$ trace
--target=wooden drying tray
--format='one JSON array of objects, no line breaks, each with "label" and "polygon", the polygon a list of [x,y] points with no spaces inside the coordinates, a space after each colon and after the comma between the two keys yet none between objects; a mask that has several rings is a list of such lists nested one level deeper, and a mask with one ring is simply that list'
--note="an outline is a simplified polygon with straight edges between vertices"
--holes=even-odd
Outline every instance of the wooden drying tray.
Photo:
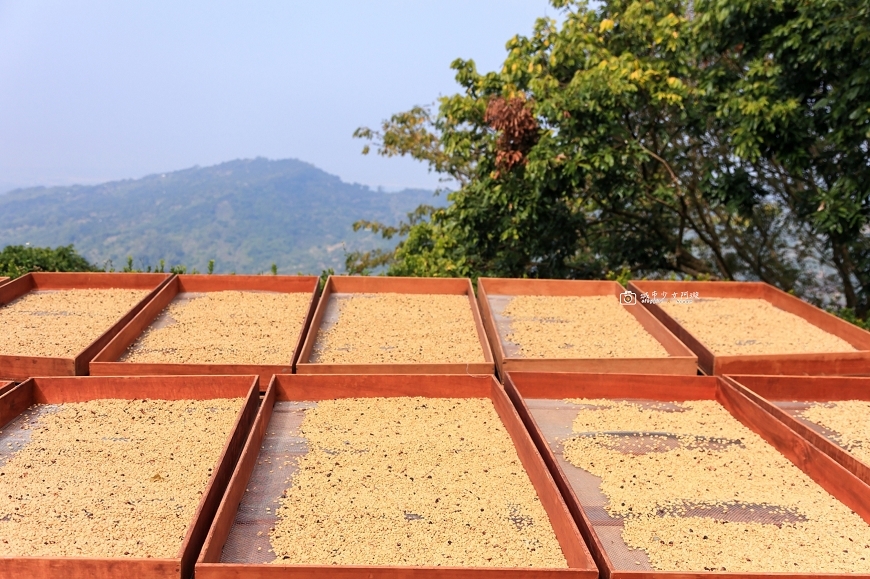
[{"label": "wooden drying tray", "polygon": [[[589,553],[551,476],[505,392],[492,376],[461,375],[279,375],[274,377],[268,389],[227,491],[221,503],[196,565],[197,579],[315,577],[370,578],[446,578],[505,577],[542,578],[573,577],[596,578],[598,572]],[[255,468],[267,429],[281,428],[269,424],[276,401],[312,401],[343,398],[376,397],[399,397],[403,396],[478,398],[487,398],[491,400],[514,444],[521,462],[529,477],[548,516],[569,566],[565,569],[537,569],[450,567],[417,567],[253,564],[221,562],[224,547],[232,530],[238,509]],[[284,478],[283,473],[273,475]]]},{"label": "wooden drying tray", "polygon": [[646,307],[698,356],[701,369],[708,375],[741,374],[833,375],[870,374],[870,333],[765,283],[759,282],[691,282],[669,281],[632,281],[627,286],[638,295],[638,303],[642,293],[663,292],[671,293],[697,292],[701,298],[719,297],[724,298],[753,298],[766,300],[776,307],[801,317],[819,328],[848,342],[859,351],[853,352],[827,353],[740,355],[717,355],[655,303],[644,303]]},{"label": "wooden drying tray", "polygon": [[[471,283],[468,278],[420,278],[351,276],[330,276],[323,291],[302,351],[296,366],[296,373],[303,374],[492,374],[494,370],[493,356],[483,326]],[[484,356],[484,362],[464,363],[384,364],[359,363],[351,364],[323,364],[310,361],[331,298],[334,293],[389,293],[466,295],[472,312],[478,339]],[[378,331],[377,326],[372,326],[372,334]]]},{"label": "wooden drying tray", "polygon": [[[150,290],[148,294],[100,336],[96,336],[93,342],[74,357],[57,358],[36,356],[5,355],[0,352],[0,378],[16,380],[23,380],[31,376],[66,376],[87,375],[90,361],[157,293],[171,278],[173,274],[151,273],[30,273],[0,286],[0,307],[32,291],[47,290],[90,289],[127,289]],[[4,331],[14,332],[16,328],[5,328]]]},{"label": "wooden drying tray", "polygon": [[534,295],[539,296],[600,296],[613,295],[618,299],[623,290],[622,286],[614,281],[536,280],[528,279],[478,278],[478,298],[484,323],[495,357],[500,377],[511,371],[538,371],[561,372],[670,374],[696,375],[697,369],[697,356],[648,311],[638,304],[623,304],[624,308],[633,315],[646,331],[664,347],[668,354],[666,358],[603,358],[539,359],[506,356],[506,347],[508,328],[499,323],[493,301],[496,296]]},{"label": "wooden drying tray", "polygon": [[792,402],[829,402],[853,400],[870,401],[870,377],[830,377],[729,375],[724,378],[736,389],[800,435],[870,486],[870,464],[863,462],[823,434],[819,426],[805,419],[800,419],[782,408]]},{"label": "wooden drying tray", "polygon": [[[555,479],[604,577],[615,579],[682,579],[718,577],[745,577],[757,579],[779,577],[835,577],[831,575],[773,573],[747,573],[635,571],[616,567],[604,547],[604,543],[596,531],[583,503],[574,489],[543,432],[552,432],[553,425],[534,416],[527,403],[530,399],[564,400],[570,398],[591,398],[624,399],[675,402],[694,400],[715,400],[725,408],[732,416],[761,437],[828,492],[870,523],[870,487],[827,455],[771,416],[761,407],[720,377],[688,376],[653,376],[607,374],[593,375],[589,374],[512,372],[506,375],[505,389],[513,402]],[[853,574],[848,577],[870,577],[864,574]]]},{"label": "wooden drying tray", "polygon": [[[318,278],[314,276],[272,276],[268,275],[252,276],[222,275],[178,275],[171,281],[117,335],[90,363],[91,375],[243,375],[258,374],[263,390],[273,375],[279,373],[292,373],[313,315],[318,291]],[[286,337],[294,342],[293,356],[282,365],[250,364],[189,364],[142,362],[123,362],[119,361],[128,348],[157,320],[161,313],[180,294],[188,292],[214,292],[227,290],[244,291],[264,291],[286,293],[305,293],[311,296],[303,325],[298,335]]]},{"label": "wooden drying tray", "polygon": [[33,378],[0,396],[0,425],[6,425],[34,404],[54,404],[106,399],[206,400],[216,398],[244,398],[234,425],[210,478],[176,557],[167,559],[145,558],[33,557],[0,557],[0,577],[43,579],[61,577],[68,579],[188,578],[192,576],[196,558],[251,428],[260,401],[257,376],[192,377],[113,377]]}]

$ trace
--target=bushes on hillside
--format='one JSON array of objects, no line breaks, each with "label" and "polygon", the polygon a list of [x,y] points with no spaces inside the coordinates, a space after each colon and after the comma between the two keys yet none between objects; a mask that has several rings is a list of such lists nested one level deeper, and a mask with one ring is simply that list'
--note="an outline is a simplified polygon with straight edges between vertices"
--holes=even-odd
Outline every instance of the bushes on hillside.
[{"label": "bushes on hillside", "polygon": [[101,271],[101,269],[93,265],[75,251],[73,245],[61,246],[53,249],[49,247],[32,247],[28,245],[10,245],[0,250],[0,276],[15,278],[30,272],[84,272]]}]

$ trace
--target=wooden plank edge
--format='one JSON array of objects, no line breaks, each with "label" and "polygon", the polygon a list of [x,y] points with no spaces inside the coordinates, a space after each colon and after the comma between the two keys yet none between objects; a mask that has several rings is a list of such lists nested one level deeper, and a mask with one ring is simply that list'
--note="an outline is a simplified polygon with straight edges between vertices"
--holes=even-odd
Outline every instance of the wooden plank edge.
[{"label": "wooden plank edge", "polygon": [[91,361],[88,369],[93,372],[96,366],[102,363],[116,362],[155,320],[180,292],[180,283],[178,277],[172,277],[160,290],[105,346]]},{"label": "wooden plank edge", "polygon": [[505,358],[503,365],[505,373],[518,372],[595,373],[632,374],[650,375],[651,374],[692,376],[696,374],[697,366],[697,358],[693,355],[689,357],[643,358],[547,359]]},{"label": "wooden plank edge", "polygon": [[268,385],[264,398],[257,411],[245,442],[227,485],[226,491],[219,504],[197,559],[197,573],[199,563],[212,562],[220,562],[222,551],[231,530],[238,509],[255,466],[262,442],[266,434],[276,398],[275,378]]},{"label": "wooden plank edge", "polygon": [[22,381],[34,376],[44,375],[67,376],[76,376],[75,358],[71,357],[65,358],[30,356],[0,355],[0,379],[16,381]]},{"label": "wooden plank edge", "polygon": [[260,388],[262,393],[274,374],[292,374],[292,366],[289,364],[281,366],[257,365],[199,364],[169,364],[147,363],[109,362],[91,363],[91,377],[97,377],[126,376],[130,377],[141,376],[224,376],[257,375],[260,380]]},{"label": "wooden plank edge", "polygon": [[508,376],[517,391],[524,399],[529,398],[559,399],[584,397],[595,398],[634,398],[672,401],[709,400],[714,398],[717,386],[717,378],[682,375],[579,373],[525,372],[508,372]]},{"label": "wooden plank edge", "polygon": [[475,376],[488,376],[494,374],[494,363],[433,363],[411,364],[335,364],[299,363],[296,369],[296,374],[369,374],[373,375],[388,374],[431,374],[448,375],[465,374]]},{"label": "wooden plank edge", "polygon": [[506,430],[511,438],[517,454],[547,514],[550,525],[557,537],[569,567],[585,570],[598,570],[593,558],[553,477],[521,418],[503,387],[492,377],[492,391],[490,398]]},{"label": "wooden plank edge", "polygon": [[489,365],[494,367],[494,356],[481,318],[481,314],[471,281],[472,280],[466,278],[466,292],[474,323],[475,331],[477,335],[479,344],[484,358],[484,362]]},{"label": "wooden plank edge", "polygon": [[253,378],[248,394],[236,417],[228,438],[212,472],[183,541],[179,554],[182,578],[193,577],[195,563],[211,526],[216,512],[225,494],[229,482],[248,438],[259,408],[259,387],[257,378]]},{"label": "wooden plank edge", "polygon": [[300,365],[307,364],[311,364],[309,361],[314,348],[321,325],[333,291],[333,276],[329,276],[318,299],[316,308],[304,341],[302,351],[296,359],[293,372],[297,372]]},{"label": "wooden plank edge", "polygon": [[870,486],[829,456],[779,421],[775,420],[761,407],[730,384],[720,378],[716,399],[736,418],[760,436],[831,495],[848,507],[870,524]]},{"label": "wooden plank edge", "polygon": [[75,356],[75,375],[87,375],[90,361],[132,320],[145,308],[148,303],[156,297],[174,276],[171,275],[151,289],[148,293],[85,348]]},{"label": "wooden plank edge", "polygon": [[727,376],[722,379],[746,397],[754,402],[772,417],[780,422],[836,461],[866,484],[870,485],[870,466],[859,459],[838,445],[811,429],[764,397],[731,377]]},{"label": "wooden plank edge", "polygon": [[493,354],[496,374],[500,382],[503,382],[505,369],[504,365],[505,353],[501,338],[498,332],[491,306],[489,302],[488,294],[486,288],[486,278],[478,278],[477,297],[479,304],[479,308],[485,332],[490,343],[490,347]]},{"label": "wooden plank edge", "polygon": [[396,276],[353,276],[331,275],[327,281],[327,286],[332,281],[332,292],[337,293],[385,293],[461,295],[466,293],[466,281],[470,282],[469,278],[408,277]]},{"label": "wooden plank edge", "polygon": [[614,566],[604,547],[575,492],[568,480],[527,405],[523,396],[515,384],[511,375],[507,374],[505,378],[504,388],[516,411],[544,462],[581,534],[602,577],[609,577],[614,570]]},{"label": "wooden plank edge", "polygon": [[329,578],[350,579],[469,579],[490,578],[494,579],[504,577],[515,579],[593,579],[598,577],[598,572],[572,569],[452,567],[347,566],[336,566],[253,564],[197,563],[196,574],[197,579],[304,579],[324,579]]},{"label": "wooden plank edge", "polygon": [[735,374],[828,376],[867,375],[870,371],[870,352],[860,351],[858,352],[778,354],[770,355],[743,355],[717,356],[714,361],[714,374],[719,375]]},{"label": "wooden plank edge", "polygon": [[55,579],[61,577],[65,579],[128,579],[132,578],[155,579],[162,579],[181,576],[180,563],[178,559],[140,558],[97,558],[75,557],[64,558],[44,557],[0,557],[0,578]]},{"label": "wooden plank edge", "polygon": [[319,302],[320,295],[319,278],[315,278],[308,307],[303,325],[300,331],[295,345],[291,362],[291,372],[295,374],[297,365],[300,359],[309,335]]}]

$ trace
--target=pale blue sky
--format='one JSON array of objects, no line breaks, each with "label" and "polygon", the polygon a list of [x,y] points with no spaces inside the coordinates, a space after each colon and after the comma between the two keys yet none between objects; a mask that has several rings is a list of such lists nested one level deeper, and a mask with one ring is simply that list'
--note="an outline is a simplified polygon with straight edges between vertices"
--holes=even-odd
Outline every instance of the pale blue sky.
[{"label": "pale blue sky", "polygon": [[545,0],[261,2],[174,1],[110,2],[84,1],[0,0],[0,192],[15,186],[102,182],[247,157],[300,158],[348,181],[388,187],[435,187],[438,181],[416,162],[359,155],[363,143],[350,137],[358,125],[375,125],[391,114],[457,91],[449,64],[456,57],[473,58],[481,71],[497,69],[505,57],[504,43],[516,33],[529,34],[537,17],[557,15]]}]

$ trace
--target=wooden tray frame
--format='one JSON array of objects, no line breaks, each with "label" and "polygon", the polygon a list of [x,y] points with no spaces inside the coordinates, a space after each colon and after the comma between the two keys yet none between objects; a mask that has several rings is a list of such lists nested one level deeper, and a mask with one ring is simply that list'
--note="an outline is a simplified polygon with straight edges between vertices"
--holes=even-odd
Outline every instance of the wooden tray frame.
[{"label": "wooden tray frame", "polygon": [[695,375],[697,371],[697,356],[648,311],[638,304],[622,306],[634,316],[647,332],[667,350],[669,358],[612,358],[544,359],[511,358],[506,357],[502,338],[499,333],[489,301],[489,295],[586,296],[618,295],[623,292],[622,286],[614,281],[555,280],[491,278],[478,278],[478,299],[482,316],[495,358],[500,378],[512,371],[669,374]]},{"label": "wooden tray frame", "polygon": [[716,355],[698,339],[656,304],[644,303],[646,307],[698,356],[700,367],[709,375],[739,374],[788,375],[839,375],[870,374],[870,333],[763,282],[710,282],[654,281],[631,281],[627,287],[636,293],[640,302],[641,293],[655,291],[680,292],[698,292],[702,297],[757,298],[766,300],[778,308],[799,316],[822,329],[847,341],[856,348],[858,352],[761,355]]},{"label": "wooden tray frame", "polygon": [[150,273],[42,273],[24,275],[0,286],[0,305],[4,305],[34,290],[77,289],[136,289],[151,290],[147,295],[75,357],[51,357],[6,355],[0,354],[0,378],[20,381],[32,376],[78,376],[87,375],[89,363],[103,348],[159,291],[172,278],[174,274]]},{"label": "wooden tray frame", "polygon": [[[91,375],[246,375],[259,374],[261,386],[264,390],[275,373],[292,373],[313,316],[318,294],[318,276],[284,276],[256,275],[248,276],[226,275],[177,275],[102,349],[90,363]],[[174,299],[178,294],[186,292],[214,292],[228,290],[249,290],[288,293],[310,293],[310,298],[303,325],[295,340],[293,357],[283,365],[249,364],[190,364],[123,362],[117,361]]]},{"label": "wooden tray frame", "polygon": [[11,279],[8,277],[0,277],[0,287]]},{"label": "wooden tray frame", "polygon": [[[296,374],[487,374],[494,374],[494,361],[470,280],[466,278],[424,278],[365,276],[330,276],[323,290],[300,357],[296,365]],[[484,362],[466,363],[386,364],[325,364],[309,362],[332,293],[390,293],[466,295],[471,308],[478,338],[484,357]]]},{"label": "wooden tray frame", "polygon": [[5,425],[33,404],[79,402],[105,398],[126,399],[204,400],[214,398],[238,397],[245,398],[226,443],[203,493],[177,556],[165,559],[147,558],[35,557],[0,557],[0,577],[24,577],[38,579],[61,577],[65,579],[113,579],[178,577],[184,579],[192,576],[196,559],[254,421],[259,402],[259,389],[257,376],[185,377],[104,377],[32,378],[0,396],[0,424]]},{"label": "wooden tray frame", "polygon": [[870,486],[781,422],[772,419],[766,410],[720,377],[599,374],[539,373],[512,372],[506,376],[505,388],[556,481],[605,579],[696,579],[716,577],[778,578],[845,577],[870,577],[870,574],[832,575],[813,574],[637,571],[617,570],[613,565],[580,502],[525,402],[525,398],[563,399],[568,398],[625,398],[667,401],[716,400],[738,420],[760,436],[828,492],[870,523]]},{"label": "wooden tray frame", "polygon": [[0,381],[0,396],[1,396],[16,386],[16,383],[12,382],[8,382]]},{"label": "wooden tray frame", "polygon": [[870,486],[870,464],[863,462],[835,443],[810,428],[771,402],[775,400],[814,402],[822,402],[852,400],[870,401],[870,377],[784,376],[731,375],[723,377],[727,382],[770,414],[818,448]]},{"label": "wooden tray frame", "polygon": [[[438,375],[302,375],[276,375],[269,386],[249,438],[206,540],[196,566],[196,578],[201,579],[223,579],[243,577],[253,579],[299,577],[312,578],[325,577],[386,579],[391,578],[437,579],[446,578],[509,577],[537,578],[576,577],[597,578],[598,571],[546,466],[502,387],[493,376]],[[477,397],[490,399],[513,441],[520,459],[528,474],[549,517],[570,567],[566,569],[532,569],[456,567],[416,567],[304,565],[236,564],[220,563],[221,554],[249,479],[254,469],[276,400],[316,400],[355,397],[394,397],[399,396],[450,397]]]}]

